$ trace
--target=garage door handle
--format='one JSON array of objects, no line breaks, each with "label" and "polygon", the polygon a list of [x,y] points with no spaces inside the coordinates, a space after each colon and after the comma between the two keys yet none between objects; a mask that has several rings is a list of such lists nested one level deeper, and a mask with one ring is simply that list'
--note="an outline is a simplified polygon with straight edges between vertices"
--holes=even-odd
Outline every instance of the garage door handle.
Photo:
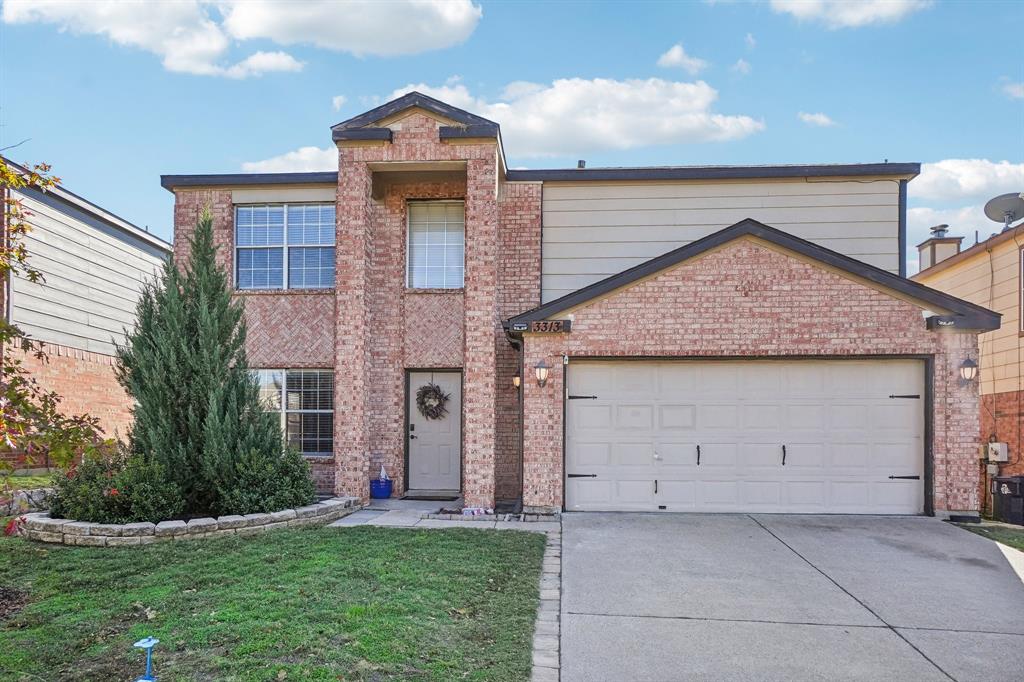
[{"label": "garage door handle", "polygon": [[598,476],[595,474],[567,474],[567,478],[595,478]]},{"label": "garage door handle", "polygon": [[787,450],[786,445],[782,444],[782,465],[785,466],[786,462]]},{"label": "garage door handle", "polygon": [[699,444],[696,446],[697,452],[697,459],[696,463],[698,467],[700,465],[701,453],[701,448]]},{"label": "garage door handle", "polygon": [[920,475],[912,475],[902,476],[890,475],[888,478],[891,480],[895,479],[914,480],[920,480]]}]

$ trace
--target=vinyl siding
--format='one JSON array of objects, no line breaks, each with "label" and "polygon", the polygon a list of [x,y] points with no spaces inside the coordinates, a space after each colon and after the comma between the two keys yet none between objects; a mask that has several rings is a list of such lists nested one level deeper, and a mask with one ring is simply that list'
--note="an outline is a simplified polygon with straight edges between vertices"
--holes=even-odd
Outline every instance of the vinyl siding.
[{"label": "vinyl siding", "polygon": [[135,309],[142,283],[155,274],[163,261],[163,255],[156,247],[136,245],[131,239],[122,239],[111,229],[103,229],[72,206],[63,211],[52,198],[45,203],[31,196],[20,195],[25,208],[33,214],[29,221],[34,227],[24,240],[31,266],[43,273],[45,283],[32,283],[20,276],[12,277],[11,320],[34,339],[112,356],[115,342],[123,340],[123,330],[134,325]]},{"label": "vinyl siding", "polygon": [[544,183],[542,301],[547,302],[705,236],[749,217],[894,273],[899,273],[899,182],[891,178],[868,178],[853,180],[706,181],[607,183]]},{"label": "vinyl siding", "polygon": [[1001,329],[979,335],[980,364],[979,385],[981,394],[1000,393],[1024,389],[1021,371],[1021,362],[1024,358],[1021,346],[1020,325],[1020,291],[1019,250],[1021,245],[1010,240],[995,246],[991,252],[983,251],[956,264],[930,275],[926,273],[917,275],[913,279],[925,285],[980,305],[1002,314]]}]

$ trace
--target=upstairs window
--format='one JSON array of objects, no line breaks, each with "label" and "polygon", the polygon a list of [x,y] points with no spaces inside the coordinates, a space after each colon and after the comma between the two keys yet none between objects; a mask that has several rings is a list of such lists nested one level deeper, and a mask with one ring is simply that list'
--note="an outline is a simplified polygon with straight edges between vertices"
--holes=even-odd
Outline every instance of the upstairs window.
[{"label": "upstairs window", "polygon": [[277,204],[273,205],[245,205],[236,207],[235,225],[236,263],[236,284],[238,289],[304,289],[333,288],[335,281],[335,206],[330,204]]},{"label": "upstairs window", "polygon": [[408,203],[407,285],[411,288],[428,288],[457,289],[464,287],[465,219],[464,201],[418,201]]}]

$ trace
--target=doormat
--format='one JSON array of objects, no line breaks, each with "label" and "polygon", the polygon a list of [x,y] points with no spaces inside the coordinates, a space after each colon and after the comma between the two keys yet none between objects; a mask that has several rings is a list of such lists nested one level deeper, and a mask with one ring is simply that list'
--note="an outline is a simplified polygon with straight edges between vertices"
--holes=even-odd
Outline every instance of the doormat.
[{"label": "doormat", "polygon": [[458,499],[459,496],[422,494],[423,495],[412,494],[414,495],[406,495],[401,498],[402,500],[425,501],[453,501]]}]

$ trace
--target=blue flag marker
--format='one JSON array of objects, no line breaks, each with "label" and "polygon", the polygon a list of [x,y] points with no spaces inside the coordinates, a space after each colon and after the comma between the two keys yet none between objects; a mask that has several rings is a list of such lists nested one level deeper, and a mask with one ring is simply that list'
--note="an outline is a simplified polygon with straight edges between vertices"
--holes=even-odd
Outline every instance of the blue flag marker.
[{"label": "blue flag marker", "polygon": [[144,676],[137,678],[135,682],[155,682],[157,678],[153,675],[152,666],[152,649],[160,641],[150,636],[136,642],[134,647],[146,650],[146,671]]}]

